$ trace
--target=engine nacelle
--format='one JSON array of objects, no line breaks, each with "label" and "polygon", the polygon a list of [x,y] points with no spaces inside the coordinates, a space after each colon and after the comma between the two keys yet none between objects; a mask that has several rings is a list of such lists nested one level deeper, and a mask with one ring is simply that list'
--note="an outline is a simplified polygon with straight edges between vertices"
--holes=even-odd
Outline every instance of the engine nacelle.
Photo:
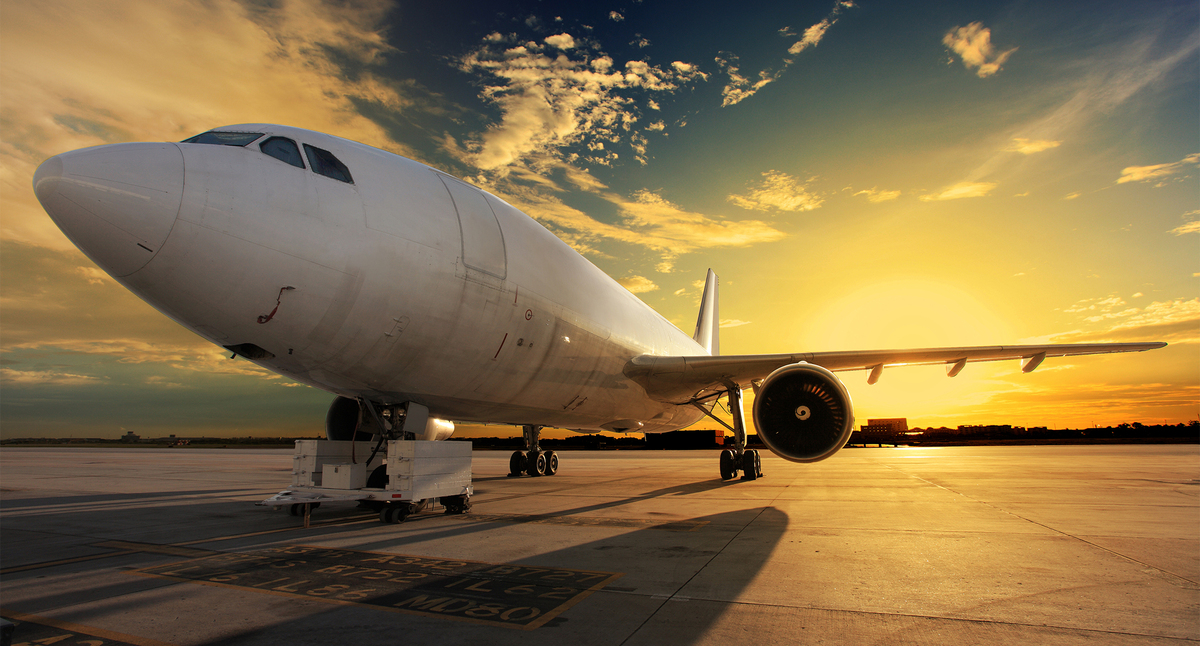
[{"label": "engine nacelle", "polygon": [[[373,435],[385,434],[369,411],[363,410],[359,401],[345,397],[339,396],[332,403],[326,415],[326,432],[328,440],[349,441],[353,437],[359,441],[369,441]],[[426,407],[411,402],[407,407],[407,411],[402,428],[393,430],[412,433],[416,440],[440,441],[450,438],[454,431],[453,423],[446,420],[430,417]],[[399,407],[393,407],[388,413],[389,418],[396,419],[406,411]]]},{"label": "engine nacelle", "polygon": [[846,444],[854,427],[854,420],[851,398],[841,381],[832,372],[822,367],[802,362],[781,367],[768,376],[757,391],[754,404],[753,415],[759,438],[775,453],[788,460],[796,462],[814,462],[830,457]]}]

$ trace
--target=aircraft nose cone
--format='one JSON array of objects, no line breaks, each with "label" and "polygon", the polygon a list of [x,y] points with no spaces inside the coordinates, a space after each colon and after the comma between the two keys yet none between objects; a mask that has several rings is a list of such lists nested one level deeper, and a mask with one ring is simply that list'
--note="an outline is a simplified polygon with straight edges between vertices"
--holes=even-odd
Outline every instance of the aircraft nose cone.
[{"label": "aircraft nose cone", "polygon": [[169,235],[178,214],[183,195],[184,165],[181,150],[173,143],[137,143],[102,146],[57,155],[40,164],[33,178],[34,192],[46,211],[68,238],[97,264],[113,276],[126,276],[142,268],[152,259]]}]

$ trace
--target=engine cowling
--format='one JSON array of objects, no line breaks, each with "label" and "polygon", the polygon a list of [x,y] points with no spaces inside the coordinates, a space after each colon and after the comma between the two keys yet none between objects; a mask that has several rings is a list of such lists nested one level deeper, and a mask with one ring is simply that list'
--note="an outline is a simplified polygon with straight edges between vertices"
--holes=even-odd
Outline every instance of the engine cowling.
[{"label": "engine cowling", "polygon": [[802,362],[781,367],[768,376],[757,391],[753,411],[753,416],[759,437],[768,448],[785,459],[796,462],[814,462],[830,457],[846,444],[854,427],[854,419],[851,399],[844,385],[833,373],[822,367]]},{"label": "engine cowling", "polygon": [[[359,401],[354,399],[338,396],[331,404],[326,417],[326,432],[328,440],[348,441],[355,436],[358,441],[367,441],[383,432],[375,422],[375,418],[367,411],[363,410]],[[425,407],[413,404],[407,404],[412,420],[406,416],[402,431],[413,433],[413,437],[419,440],[441,441],[450,438],[455,430],[452,422],[428,416],[428,411]],[[392,410],[392,420],[405,411]]]}]

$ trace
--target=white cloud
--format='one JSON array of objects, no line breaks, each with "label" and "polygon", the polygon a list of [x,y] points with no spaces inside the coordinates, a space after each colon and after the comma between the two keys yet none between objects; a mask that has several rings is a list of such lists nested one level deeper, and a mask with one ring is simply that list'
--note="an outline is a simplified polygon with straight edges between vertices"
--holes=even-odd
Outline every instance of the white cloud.
[{"label": "white cloud", "polygon": [[565,33],[550,36],[545,38],[544,42],[549,45],[556,48],[565,50],[575,48],[575,42],[573,37]]},{"label": "white cloud", "polygon": [[790,175],[774,170],[763,172],[763,180],[743,195],[734,194],[727,197],[728,201],[744,209],[766,211],[772,210],[793,212],[800,211],[810,211],[820,207],[825,199],[808,191],[807,184]]},{"label": "white cloud", "polygon": [[990,40],[991,36],[990,29],[986,28],[979,22],[973,22],[965,27],[956,27],[945,34],[942,41],[945,45],[960,56],[967,69],[975,69],[977,77],[984,78],[996,74],[1007,60],[1018,48],[1013,48],[1003,52],[997,52]]},{"label": "white cloud", "polygon": [[720,328],[729,328],[738,327],[751,324],[751,321],[746,321],[735,319],[721,319],[719,325]]},{"label": "white cloud", "polygon": [[1189,222],[1171,230],[1170,233],[1179,236],[1191,233],[1200,233],[1200,220],[1199,220]]},{"label": "white cloud", "polygon": [[807,28],[801,40],[792,45],[787,51],[791,54],[798,54],[808,48],[817,45],[824,36],[826,32],[832,24],[831,20],[827,18]]},{"label": "white cloud", "polygon": [[[1166,341],[1172,343],[1200,343],[1200,298],[1155,301],[1143,308],[1130,306],[1117,295],[1107,297],[1088,299],[1078,302],[1064,312],[1080,315],[1081,328],[1052,336],[1049,342]],[[1138,293],[1133,296],[1139,298],[1143,295]]]},{"label": "white cloud", "polygon": [[996,184],[988,182],[961,182],[943,190],[941,193],[923,195],[919,197],[923,201],[939,201],[986,196],[995,188]]},{"label": "white cloud", "polygon": [[875,187],[869,189],[861,190],[853,194],[854,196],[863,195],[872,203],[877,203],[896,199],[901,195],[901,191],[897,190],[882,190]]},{"label": "white cloud", "polygon": [[1066,194],[1063,199],[1066,200],[1073,200],[1081,196],[1083,194],[1080,192],[1071,192],[1073,193]]},{"label": "white cloud", "polygon": [[[636,100],[644,100],[647,92],[666,94],[703,75],[690,64],[677,61],[666,69],[640,61],[629,61],[621,68],[605,53],[577,47],[572,37],[572,49],[562,49],[553,56],[526,45],[507,48],[501,43],[488,40],[458,62],[461,70],[482,76],[485,83],[481,96],[500,108],[501,120],[477,138],[464,144],[459,157],[483,170],[504,172],[512,166],[543,155],[558,155],[563,147],[603,143],[607,152],[579,157],[582,162],[609,165],[620,156],[612,147],[619,142],[641,145],[631,134],[641,115]],[[546,40],[564,44],[569,35],[561,33]],[[644,150],[634,155],[645,159]]]},{"label": "white cloud", "polygon": [[609,18],[614,21],[619,22],[624,20],[624,16],[620,13],[614,10],[615,11],[610,11]]},{"label": "white cloud", "polygon": [[[729,77],[729,81],[722,91],[722,107],[734,105],[752,96],[765,86],[781,77],[787,68],[794,63],[794,58],[784,58],[778,69],[765,69],[757,73],[754,80],[740,73],[737,56],[729,53],[723,53],[714,59],[722,71]],[[806,29],[801,39],[789,47],[788,54],[793,56],[819,44],[830,27],[836,23],[842,11],[857,6],[850,0],[841,0],[836,3],[828,16]],[[790,27],[785,27],[777,32],[784,36],[795,35]]]},{"label": "white cloud", "polygon": [[[1200,164],[1200,153],[1196,153],[1187,156],[1179,161],[1148,166],[1132,166],[1122,169],[1121,174],[1116,183],[1121,184],[1131,182],[1144,182],[1154,180],[1161,180],[1172,175],[1183,173]],[[1162,186],[1161,181],[1157,186]]]},{"label": "white cloud", "polygon": [[616,224],[597,220],[544,191],[507,182],[504,187],[509,194],[503,197],[553,230],[581,253],[595,253],[597,244],[603,241],[614,241],[643,247],[659,253],[661,257],[657,270],[664,274],[673,271],[674,261],[679,255],[702,249],[726,247],[743,247],[782,239],[786,235],[767,223],[755,220],[732,220],[689,211],[648,190],[642,190],[629,197],[613,193],[589,174],[580,172],[572,181],[596,194],[615,208],[618,216]]},{"label": "white cloud", "polygon": [[649,279],[639,275],[635,275],[618,279],[617,282],[631,292],[635,294],[651,292],[659,289],[659,286],[654,283]]},{"label": "white cloud", "polygon": [[758,92],[761,88],[777,79],[783,72],[785,67],[775,71],[765,70],[758,72],[759,80],[753,81],[740,74],[736,56],[732,54],[727,54],[723,57],[719,56],[714,59],[722,71],[729,77],[729,81],[722,91],[722,107],[736,104]]},{"label": "white cloud", "polygon": [[1019,137],[1015,137],[1010,145],[1006,150],[1008,151],[1019,152],[1026,155],[1032,154],[1060,146],[1062,141],[1040,140],[1035,140]]},{"label": "white cloud", "polygon": [[9,385],[54,385],[58,386],[69,385],[84,385],[99,382],[98,378],[85,375],[47,370],[20,370],[8,368],[0,368],[0,381]]}]

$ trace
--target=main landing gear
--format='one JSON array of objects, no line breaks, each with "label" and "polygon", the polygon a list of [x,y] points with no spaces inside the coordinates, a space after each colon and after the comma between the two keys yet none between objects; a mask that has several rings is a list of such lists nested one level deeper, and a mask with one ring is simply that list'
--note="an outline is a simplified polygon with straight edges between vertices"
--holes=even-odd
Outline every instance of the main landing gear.
[{"label": "main landing gear", "polygon": [[541,426],[526,425],[522,427],[525,443],[525,451],[515,451],[510,458],[510,471],[507,477],[520,477],[523,473],[533,477],[554,475],[558,471],[559,459],[554,451],[542,451],[538,444]]},{"label": "main landing gear", "polygon": [[711,418],[721,424],[734,433],[735,448],[723,450],[720,455],[720,473],[722,480],[730,480],[737,477],[739,471],[743,472],[741,480],[755,480],[763,476],[759,451],[746,449],[746,435],[740,386],[729,383],[727,393],[734,424],[731,426],[715,416],[697,401],[691,403]]}]

